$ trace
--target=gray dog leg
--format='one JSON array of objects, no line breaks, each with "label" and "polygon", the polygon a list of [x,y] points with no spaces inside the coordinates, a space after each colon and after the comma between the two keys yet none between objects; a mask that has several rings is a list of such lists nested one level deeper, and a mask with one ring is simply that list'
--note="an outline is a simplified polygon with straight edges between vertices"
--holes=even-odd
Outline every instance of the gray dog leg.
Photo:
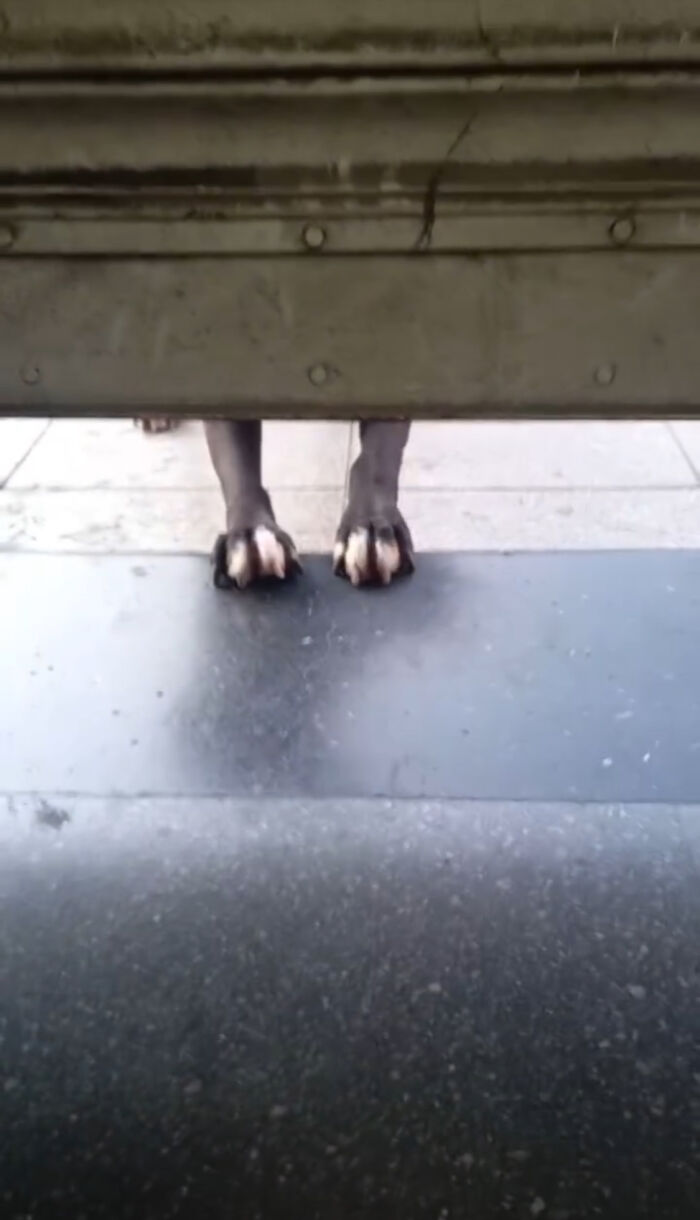
[{"label": "gray dog leg", "polygon": [[351,469],[348,504],[339,527],[334,553],[334,566],[336,573],[349,578],[354,585],[373,583],[388,584],[395,576],[412,572],[414,567],[413,548],[410,532],[398,508],[398,485],[403,453],[410,429],[410,422],[374,422],[360,424],[361,452]]},{"label": "gray dog leg", "polygon": [[211,458],[222,488],[226,511],[226,532],[217,539],[214,552],[214,582],[218,588],[244,587],[256,579],[273,578],[283,580],[301,569],[297,553],[290,537],[277,527],[270,499],[261,482],[261,453],[262,427],[259,421],[242,422],[225,420],[211,420],[204,423],[205,432]]}]

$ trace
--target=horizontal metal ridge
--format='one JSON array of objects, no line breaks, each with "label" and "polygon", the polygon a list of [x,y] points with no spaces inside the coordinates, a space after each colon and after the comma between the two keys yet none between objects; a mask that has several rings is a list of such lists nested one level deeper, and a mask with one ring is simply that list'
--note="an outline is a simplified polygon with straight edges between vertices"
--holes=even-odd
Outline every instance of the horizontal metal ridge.
[{"label": "horizontal metal ridge", "polygon": [[3,0],[0,16],[0,69],[7,72],[98,71],[268,71],[325,67],[373,70],[401,65],[416,69],[432,66],[472,68],[492,64],[670,62],[700,61],[700,14],[696,0],[569,0],[433,0],[429,5],[423,0],[323,0],[237,0],[233,12],[230,0],[171,0],[167,5],[138,0]]},{"label": "horizontal metal ridge", "polygon": [[591,79],[576,75],[508,78],[498,75],[468,81],[404,78],[391,81],[237,82],[84,83],[71,89],[59,82],[0,84],[0,192],[47,190],[187,188],[262,193],[329,193],[358,196],[373,192],[383,199],[430,188],[468,192],[592,190],[631,188],[675,191],[700,183],[700,73],[626,75],[615,73]]}]

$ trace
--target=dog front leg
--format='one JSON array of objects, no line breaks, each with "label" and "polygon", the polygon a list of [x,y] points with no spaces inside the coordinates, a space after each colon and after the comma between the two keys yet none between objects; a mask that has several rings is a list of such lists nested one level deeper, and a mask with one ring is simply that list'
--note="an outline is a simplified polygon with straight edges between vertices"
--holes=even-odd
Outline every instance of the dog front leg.
[{"label": "dog front leg", "polygon": [[410,430],[409,421],[367,421],[360,424],[361,451],[351,470],[348,503],[339,526],[334,553],[334,568],[337,574],[348,577],[354,585],[373,583],[388,584],[394,577],[412,572],[414,568],[413,546],[409,530],[398,508],[398,486],[403,454]]},{"label": "dog front leg", "polygon": [[300,570],[299,558],[291,538],[277,526],[269,495],[263,486],[261,472],[262,426],[260,421],[209,420],[203,424],[210,455],[222,489],[226,514],[226,532],[216,539],[213,559],[215,585],[220,588],[243,588],[255,580],[269,578],[284,580]]}]

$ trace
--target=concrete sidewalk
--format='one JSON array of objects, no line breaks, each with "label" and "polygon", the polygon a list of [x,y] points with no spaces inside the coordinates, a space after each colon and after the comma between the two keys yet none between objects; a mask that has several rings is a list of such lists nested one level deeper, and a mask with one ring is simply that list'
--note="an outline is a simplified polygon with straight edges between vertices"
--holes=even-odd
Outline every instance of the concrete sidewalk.
[{"label": "concrete sidewalk", "polygon": [[[403,471],[401,502],[419,550],[700,547],[700,423],[441,423],[415,424]],[[4,420],[0,422],[0,549],[93,552],[208,552],[223,522],[220,496],[208,461],[200,424],[190,422],[171,434],[144,435],[129,421],[60,421]],[[265,424],[265,475],[280,523],[292,533],[301,551],[330,551],[341,510],[348,471],[357,444],[356,429],[349,424],[296,422]]]}]

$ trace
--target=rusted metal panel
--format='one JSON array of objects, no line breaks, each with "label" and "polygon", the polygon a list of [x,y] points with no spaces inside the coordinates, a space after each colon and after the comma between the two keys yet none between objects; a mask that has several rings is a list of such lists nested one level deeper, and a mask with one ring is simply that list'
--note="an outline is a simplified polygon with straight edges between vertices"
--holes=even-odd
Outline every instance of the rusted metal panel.
[{"label": "rusted metal panel", "polygon": [[2,0],[0,7],[0,63],[7,70],[44,69],[144,69],[152,72],[184,69],[340,66],[475,65],[502,62],[623,62],[643,59],[684,62],[700,59],[700,13],[695,0],[538,0],[362,0],[220,0],[60,0]]},{"label": "rusted metal panel", "polygon": [[338,416],[409,414],[413,416],[598,415],[692,414],[697,411],[700,368],[697,319],[700,314],[700,252],[612,253],[281,259],[9,259],[2,266],[3,343],[0,352],[0,402],[7,413],[129,415],[133,413]]}]

